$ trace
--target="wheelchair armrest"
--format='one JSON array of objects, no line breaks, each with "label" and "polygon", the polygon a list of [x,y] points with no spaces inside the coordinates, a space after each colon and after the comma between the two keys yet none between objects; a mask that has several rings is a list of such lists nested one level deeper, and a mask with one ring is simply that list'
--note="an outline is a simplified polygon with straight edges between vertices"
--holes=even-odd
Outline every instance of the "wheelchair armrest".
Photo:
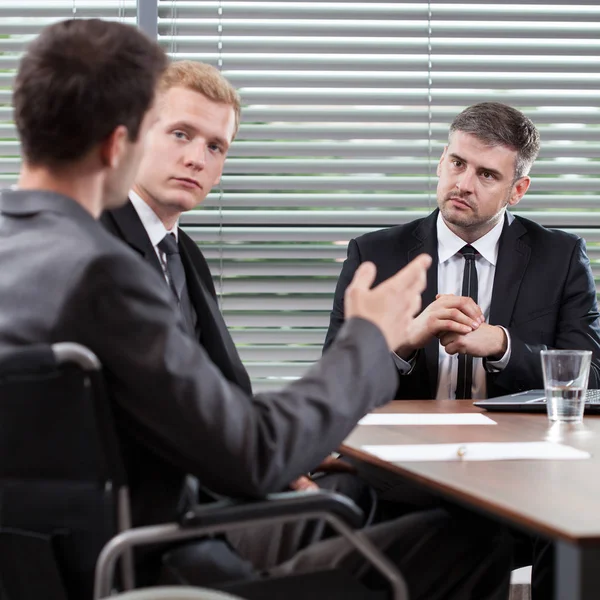
[{"label": "wheelchair armrest", "polygon": [[197,505],[183,515],[180,519],[180,526],[185,527],[201,527],[217,525],[227,523],[237,523],[250,522],[263,518],[297,516],[298,520],[308,513],[323,512],[335,515],[353,529],[360,527],[364,521],[364,516],[360,508],[351,500],[345,496],[325,490],[307,492],[282,492],[268,495],[266,499],[257,501],[243,501],[228,499],[219,501],[205,505]]},{"label": "wheelchair armrest", "polygon": [[17,381],[25,379],[34,375],[39,375],[51,373],[55,373],[57,368],[55,357],[48,346],[40,345],[35,345],[18,349],[5,356],[0,357],[0,380],[13,381]]},{"label": "wheelchair armrest", "polygon": [[136,546],[192,539],[200,536],[231,530],[243,525],[279,521],[291,521],[301,518],[315,519],[323,518],[359,552],[376,569],[390,582],[395,600],[405,600],[409,597],[405,582],[393,563],[375,547],[369,539],[356,533],[355,529],[363,524],[362,511],[346,496],[323,490],[313,492],[287,492],[269,495],[266,499],[257,501],[222,500],[206,505],[197,505],[180,518],[178,523],[139,527],[118,534],[105,545],[96,563],[95,590],[94,600],[109,596],[114,574],[116,560],[127,550]]}]

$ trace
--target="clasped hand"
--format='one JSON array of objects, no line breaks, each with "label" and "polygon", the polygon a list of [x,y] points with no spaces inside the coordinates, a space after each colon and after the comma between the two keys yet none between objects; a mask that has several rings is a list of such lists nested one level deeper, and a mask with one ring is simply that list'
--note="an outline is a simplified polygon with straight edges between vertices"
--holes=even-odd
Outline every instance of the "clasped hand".
[{"label": "clasped hand", "polygon": [[436,300],[421,312],[412,322],[406,342],[396,350],[397,354],[406,359],[416,350],[423,347],[434,337],[438,338],[448,354],[467,354],[478,357],[501,357],[506,350],[506,336],[503,329],[486,323],[482,310],[471,298],[449,294],[441,294],[436,296]]}]

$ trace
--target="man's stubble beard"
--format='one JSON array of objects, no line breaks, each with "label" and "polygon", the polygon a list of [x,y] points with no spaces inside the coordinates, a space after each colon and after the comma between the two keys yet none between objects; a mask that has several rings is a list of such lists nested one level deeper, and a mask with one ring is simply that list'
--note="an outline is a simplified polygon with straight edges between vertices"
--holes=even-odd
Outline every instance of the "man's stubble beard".
[{"label": "man's stubble beard", "polygon": [[[444,200],[439,207],[442,216],[447,223],[467,230],[475,228],[486,228],[490,230],[497,224],[504,215],[510,199],[510,191],[507,196],[503,205],[499,212],[492,216],[484,220],[479,217],[478,206],[468,198],[460,193],[449,192],[445,195]],[[458,198],[465,201],[471,209],[471,214],[461,214],[457,211],[447,210],[448,202],[452,198]]]}]

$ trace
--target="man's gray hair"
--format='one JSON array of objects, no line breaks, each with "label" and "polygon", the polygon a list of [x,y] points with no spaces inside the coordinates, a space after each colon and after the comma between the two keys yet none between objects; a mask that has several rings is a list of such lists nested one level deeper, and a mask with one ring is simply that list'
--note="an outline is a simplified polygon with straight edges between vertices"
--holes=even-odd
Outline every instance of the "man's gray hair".
[{"label": "man's gray hair", "polygon": [[540,142],[539,132],[531,120],[520,111],[505,104],[497,102],[483,102],[468,107],[455,118],[450,127],[450,138],[455,131],[459,131],[473,135],[487,145],[492,146],[502,145],[511,148],[517,152],[515,167],[515,181],[528,174],[539,152]]}]

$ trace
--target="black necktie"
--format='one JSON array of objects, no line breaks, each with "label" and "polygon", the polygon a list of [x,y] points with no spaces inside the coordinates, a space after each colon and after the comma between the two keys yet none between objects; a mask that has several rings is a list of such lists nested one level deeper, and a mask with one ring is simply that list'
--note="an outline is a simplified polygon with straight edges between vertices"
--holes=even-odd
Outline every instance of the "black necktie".
[{"label": "black necktie", "polygon": [[[466,245],[459,251],[465,260],[463,276],[462,295],[470,297],[477,303],[478,299],[478,281],[475,260],[478,253],[471,245]],[[456,393],[456,399],[470,399],[472,394],[473,358],[471,355],[460,354],[458,360],[458,369]]]},{"label": "black necktie", "polygon": [[165,254],[166,258],[166,264],[164,265],[170,287],[175,296],[183,317],[188,332],[194,335],[197,318],[192,308],[186,283],[185,271],[174,234],[170,233],[165,236],[158,245],[159,250]]}]

